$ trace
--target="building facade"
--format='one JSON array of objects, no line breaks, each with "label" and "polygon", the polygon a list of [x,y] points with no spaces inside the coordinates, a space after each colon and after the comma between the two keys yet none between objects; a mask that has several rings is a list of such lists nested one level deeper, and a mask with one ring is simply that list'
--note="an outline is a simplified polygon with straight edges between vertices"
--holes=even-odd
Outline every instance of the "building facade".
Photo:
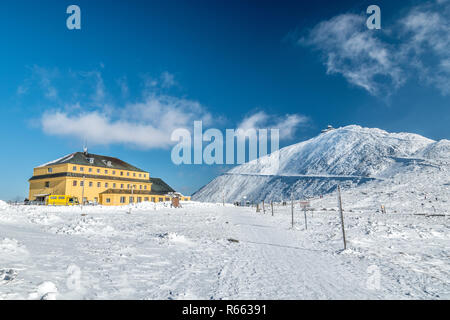
[{"label": "building facade", "polygon": [[[106,205],[123,205],[140,202],[149,201],[155,202],[170,201],[172,196],[178,196],[183,202],[191,199],[177,193],[160,179],[156,178],[151,178],[149,173],[116,158],[92,154],[87,152],[76,152],[56,160],[34,168],[33,175],[29,180],[30,185],[29,192],[29,201],[43,201],[51,195],[69,195],[78,199],[79,203],[90,203]],[[156,190],[151,190],[154,183]]]}]

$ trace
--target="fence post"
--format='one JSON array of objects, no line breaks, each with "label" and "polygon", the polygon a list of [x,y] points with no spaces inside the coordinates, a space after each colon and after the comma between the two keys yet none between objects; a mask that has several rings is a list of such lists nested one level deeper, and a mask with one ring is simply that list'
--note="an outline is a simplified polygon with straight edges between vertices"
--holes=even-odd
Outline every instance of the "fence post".
[{"label": "fence post", "polygon": [[305,205],[304,209],[304,213],[305,223],[305,228],[307,231],[307,215],[306,214],[307,208]]},{"label": "fence post", "polygon": [[273,202],[272,200],[271,202],[271,206],[272,216],[274,216]]},{"label": "fence post", "polygon": [[342,205],[341,192],[339,184],[338,186],[338,199],[340,214],[341,222],[343,237],[344,246],[344,250],[346,250],[346,241],[344,225],[343,210]]},{"label": "fence post", "polygon": [[263,214],[265,214],[265,207],[264,200],[262,200]]},{"label": "fence post", "polygon": [[294,227],[294,208],[293,195],[291,192],[291,223],[293,229]]}]

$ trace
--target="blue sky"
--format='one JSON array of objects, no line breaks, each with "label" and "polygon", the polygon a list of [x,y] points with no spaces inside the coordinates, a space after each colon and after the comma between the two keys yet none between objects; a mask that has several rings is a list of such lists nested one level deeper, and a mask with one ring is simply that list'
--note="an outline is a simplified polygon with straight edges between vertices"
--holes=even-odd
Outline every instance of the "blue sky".
[{"label": "blue sky", "polygon": [[[279,145],[284,146],[312,137],[328,124],[335,126],[354,124],[394,131],[414,132],[435,139],[449,139],[450,132],[450,2],[446,0],[432,1],[183,1],[81,1],[18,1],[0,3],[0,71],[1,143],[4,155],[0,159],[0,199],[24,198],[28,191],[28,179],[37,165],[82,149],[83,141],[87,137],[90,152],[115,156],[150,172],[151,176],[160,177],[184,194],[190,194],[230,167],[221,165],[173,165],[170,158],[171,147],[170,132],[177,127],[193,128],[193,120],[204,120],[204,128],[237,128],[248,121],[258,128],[279,126],[284,129]],[[375,3],[381,8],[382,30],[368,30],[365,26],[366,8]],[[66,8],[72,3],[81,7],[82,30],[66,29]]]}]

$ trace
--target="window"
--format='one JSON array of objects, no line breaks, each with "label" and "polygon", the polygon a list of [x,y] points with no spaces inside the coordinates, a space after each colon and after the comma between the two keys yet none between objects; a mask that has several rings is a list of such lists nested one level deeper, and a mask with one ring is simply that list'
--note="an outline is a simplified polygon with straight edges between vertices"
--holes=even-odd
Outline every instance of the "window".
[{"label": "window", "polygon": [[84,186],[84,181],[80,181],[80,186]]},{"label": "window", "polygon": [[133,173],[133,177],[136,177],[136,173]]},{"label": "window", "polygon": [[108,183],[105,183],[105,188],[108,188]]},{"label": "window", "polygon": [[131,173],[127,172],[127,176],[131,175],[129,174]]},{"label": "window", "polygon": [[50,199],[55,200],[58,198],[56,196],[52,196],[51,198],[50,196]]},{"label": "window", "polygon": [[120,172],[120,175],[123,176],[123,172]]},{"label": "window", "polygon": [[89,158],[89,160],[90,164],[94,164],[94,158]]},{"label": "window", "polygon": [[120,203],[125,203],[126,201],[126,197],[120,197]]},{"label": "window", "polygon": [[129,203],[133,203],[134,201],[134,197],[130,196],[129,199]]},{"label": "window", "polygon": [[110,198],[106,198],[106,203],[110,203],[111,201],[111,199]]},{"label": "window", "polygon": [[89,187],[93,187],[93,182],[89,182]]},{"label": "window", "polygon": [[116,183],[113,183],[113,188],[116,188]]},{"label": "window", "polygon": [[148,197],[144,197],[144,201],[147,202],[149,201],[149,198]]},{"label": "window", "polygon": [[124,185],[122,184],[121,183],[120,188],[123,189]]},{"label": "window", "polygon": [[142,202],[142,198],[141,197],[137,197],[137,202],[140,203]]},{"label": "window", "polygon": [[116,172],[115,171],[114,169],[112,172],[112,173],[114,176]]},{"label": "window", "polygon": [[73,166],[73,171],[76,171],[76,166]]},{"label": "window", "polygon": [[101,187],[101,183],[99,181],[97,184],[97,187],[101,188],[99,187]]},{"label": "window", "polygon": [[144,184],[144,189],[147,190],[147,186],[145,185]]},{"label": "window", "polygon": [[170,201],[170,199],[171,198],[167,197],[166,196],[165,201]]},{"label": "window", "polygon": [[89,167],[88,172],[92,172],[92,168],[90,168]]},{"label": "window", "polygon": [[84,167],[80,167],[80,172],[83,172],[84,171]]},{"label": "window", "polygon": [[77,186],[77,181],[75,179],[73,182],[73,186]]},{"label": "window", "polygon": [[53,172],[52,168],[48,168],[48,173],[52,173]]},{"label": "window", "polygon": [[161,197],[159,197],[159,202],[162,202],[163,200],[163,198]]},{"label": "window", "polygon": [[97,173],[100,173],[100,169],[97,169]]},{"label": "window", "polygon": [[104,174],[108,174],[108,170],[103,171],[106,173]]},{"label": "window", "polygon": [[65,196],[59,196],[58,199],[60,200],[64,200],[65,198]]},{"label": "window", "polygon": [[49,188],[50,186],[50,182],[48,181],[46,182],[45,183],[45,188]]},{"label": "window", "polygon": [[139,174],[139,178],[140,177],[143,175]]},{"label": "window", "polygon": [[154,202],[155,202],[156,198],[155,200],[155,197],[151,197],[151,201]]},{"label": "window", "polygon": [[127,189],[130,189],[130,184],[127,184]]}]

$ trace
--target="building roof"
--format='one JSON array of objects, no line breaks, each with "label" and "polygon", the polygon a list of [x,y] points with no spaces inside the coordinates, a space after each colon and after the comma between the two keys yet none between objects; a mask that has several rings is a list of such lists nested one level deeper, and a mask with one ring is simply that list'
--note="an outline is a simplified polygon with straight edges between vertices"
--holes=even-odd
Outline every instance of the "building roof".
[{"label": "building roof", "polygon": [[172,188],[160,178],[151,178],[149,179],[152,184],[151,187],[151,192],[154,194],[166,194],[171,192],[175,192],[176,191]]},{"label": "building roof", "polygon": [[143,172],[147,172],[134,166],[117,158],[112,157],[93,154],[81,152],[76,152],[71,154],[70,154],[63,157],[50,162],[44,164],[38,167],[44,167],[53,165],[64,164],[71,164],[91,166],[101,167],[114,169],[121,170],[125,170]]}]

